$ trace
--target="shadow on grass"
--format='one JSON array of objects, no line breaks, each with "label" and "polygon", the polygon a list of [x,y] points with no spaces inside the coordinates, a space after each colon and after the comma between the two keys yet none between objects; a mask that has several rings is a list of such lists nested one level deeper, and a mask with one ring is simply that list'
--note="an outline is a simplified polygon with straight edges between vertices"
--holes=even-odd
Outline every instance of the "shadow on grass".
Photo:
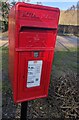
[{"label": "shadow on grass", "polygon": [[16,113],[16,109],[17,107],[18,106],[14,105],[12,95],[11,85],[9,80],[8,73],[8,48],[6,47],[2,47],[2,118],[4,119],[8,119],[8,118],[12,119],[15,118]]},{"label": "shadow on grass", "polygon": [[[3,94],[2,97],[3,97],[2,101],[3,105],[2,103],[3,111],[3,118],[11,118],[9,119],[15,118],[17,117],[16,113],[17,109],[17,107],[18,106],[14,105],[12,95],[11,85],[10,84],[8,74],[8,49],[7,47],[3,47],[2,50],[2,81],[3,79],[2,84],[2,90]],[[53,65],[53,69],[51,75],[51,79],[55,78],[58,79],[62,76],[67,74],[71,72],[76,73],[77,73],[77,52],[75,51],[70,52],[64,51],[56,51],[54,57]],[[57,117],[52,115],[54,114],[50,113],[53,112],[53,106],[50,107],[52,107],[50,112],[48,107],[46,113],[49,113],[50,114],[49,116],[51,119],[51,115],[53,117]],[[52,97],[53,92],[50,92],[48,99],[50,98],[51,95]],[[45,117],[45,114],[42,114],[42,118],[43,118],[46,117],[44,118],[48,117],[48,114]],[[50,91],[54,90],[53,89],[53,86],[49,88],[51,89]],[[56,106],[55,108],[56,110],[54,111],[58,112]],[[51,105],[53,101],[50,101],[52,102],[49,102]],[[43,108],[45,106],[43,102],[43,106],[42,104]],[[61,119],[61,114],[59,114],[59,115]],[[39,115],[40,118],[40,112],[38,113]],[[34,105],[34,108],[35,109],[38,109],[36,108],[35,107]],[[37,102],[39,101],[41,100],[37,100]],[[55,102],[54,100],[54,104],[56,104]],[[20,107],[19,110],[17,111],[20,111]],[[31,116],[31,113],[30,114]]]}]

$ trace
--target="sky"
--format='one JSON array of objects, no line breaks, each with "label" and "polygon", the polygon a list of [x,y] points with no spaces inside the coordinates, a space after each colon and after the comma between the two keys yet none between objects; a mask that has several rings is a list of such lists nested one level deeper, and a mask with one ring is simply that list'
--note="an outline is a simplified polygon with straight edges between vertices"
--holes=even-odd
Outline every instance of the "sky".
[{"label": "sky", "polygon": [[[61,10],[66,10],[71,7],[72,5],[76,5],[78,1],[78,0],[68,0],[68,1],[67,0],[64,0],[65,2],[63,2],[63,0],[52,0],[52,2],[47,2],[47,1],[46,2],[43,2],[43,1],[45,1],[45,0],[40,0],[40,1],[42,1],[42,5],[45,5],[45,6],[52,6],[52,7],[57,7],[60,8]],[[36,2],[37,0],[30,0],[30,2],[27,3],[32,3],[32,4],[36,4],[37,2]],[[13,1],[22,1],[22,0],[13,0]],[[55,2],[55,1],[60,1],[60,2]],[[34,1],[33,3],[32,1]],[[70,1],[69,3],[68,1]],[[9,0],[12,1],[12,0]],[[39,0],[38,0],[39,1]],[[51,1],[51,0],[50,0]]]},{"label": "sky", "polygon": [[62,10],[67,10],[69,8],[73,5],[77,5],[77,2],[44,2],[41,4],[48,6],[57,7],[61,9]]}]

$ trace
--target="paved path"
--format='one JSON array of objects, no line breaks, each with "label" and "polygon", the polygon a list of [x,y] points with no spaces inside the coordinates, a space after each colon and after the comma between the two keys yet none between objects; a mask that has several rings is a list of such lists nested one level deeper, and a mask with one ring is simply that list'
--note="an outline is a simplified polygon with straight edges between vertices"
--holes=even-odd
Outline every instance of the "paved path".
[{"label": "paved path", "polygon": [[[73,48],[77,48],[78,45],[79,47],[79,38],[78,38],[74,36],[57,36],[56,46],[55,50],[58,51],[67,51],[71,50],[71,47],[73,51]],[[8,44],[8,37],[4,37],[6,36],[2,37],[0,35],[0,47],[3,46],[7,46]]]},{"label": "paved path", "polygon": [[79,38],[78,38],[74,36],[57,36],[56,47],[56,49],[54,50],[59,51],[64,51],[62,50],[68,51],[72,49],[73,51],[75,47],[76,50],[78,45],[79,47]]},{"label": "paved path", "polygon": [[8,44],[8,37],[4,37],[0,36],[0,47],[5,46],[9,45]]}]

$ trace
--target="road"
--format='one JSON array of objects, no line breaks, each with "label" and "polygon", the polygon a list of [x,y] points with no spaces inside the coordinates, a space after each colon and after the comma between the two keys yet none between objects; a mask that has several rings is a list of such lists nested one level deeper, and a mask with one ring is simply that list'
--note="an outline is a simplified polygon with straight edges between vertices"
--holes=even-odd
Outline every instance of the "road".
[{"label": "road", "polygon": [[[72,49],[73,51],[74,49],[72,48],[75,48],[76,49],[78,45],[79,47],[79,38],[78,38],[75,36],[57,36],[57,38],[55,50],[58,51],[68,51]],[[7,46],[8,44],[8,37],[5,36],[1,37],[0,35],[0,47],[3,46]]]},{"label": "road", "polygon": [[9,45],[8,44],[8,37],[1,37],[0,35],[0,47],[5,46]]},{"label": "road", "polygon": [[56,46],[55,50],[58,51],[65,51],[63,50],[67,51],[77,49],[77,46],[79,46],[79,38],[75,36],[57,36]]}]

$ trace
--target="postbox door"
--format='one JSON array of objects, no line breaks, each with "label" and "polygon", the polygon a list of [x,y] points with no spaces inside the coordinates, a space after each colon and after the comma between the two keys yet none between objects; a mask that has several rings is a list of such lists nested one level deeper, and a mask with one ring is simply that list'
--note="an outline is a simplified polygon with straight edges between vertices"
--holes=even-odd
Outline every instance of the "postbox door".
[{"label": "postbox door", "polygon": [[43,97],[47,96],[47,93],[49,84],[50,74],[52,61],[53,53],[55,52],[50,51],[52,52],[46,51],[40,51],[36,52],[32,51],[27,51],[29,52],[20,52],[19,55],[19,62],[18,75],[19,73],[18,78],[18,96],[17,96],[20,101],[19,102],[23,100],[24,102],[24,98],[26,100],[30,100],[35,98],[39,98],[43,96],[45,96]]}]

